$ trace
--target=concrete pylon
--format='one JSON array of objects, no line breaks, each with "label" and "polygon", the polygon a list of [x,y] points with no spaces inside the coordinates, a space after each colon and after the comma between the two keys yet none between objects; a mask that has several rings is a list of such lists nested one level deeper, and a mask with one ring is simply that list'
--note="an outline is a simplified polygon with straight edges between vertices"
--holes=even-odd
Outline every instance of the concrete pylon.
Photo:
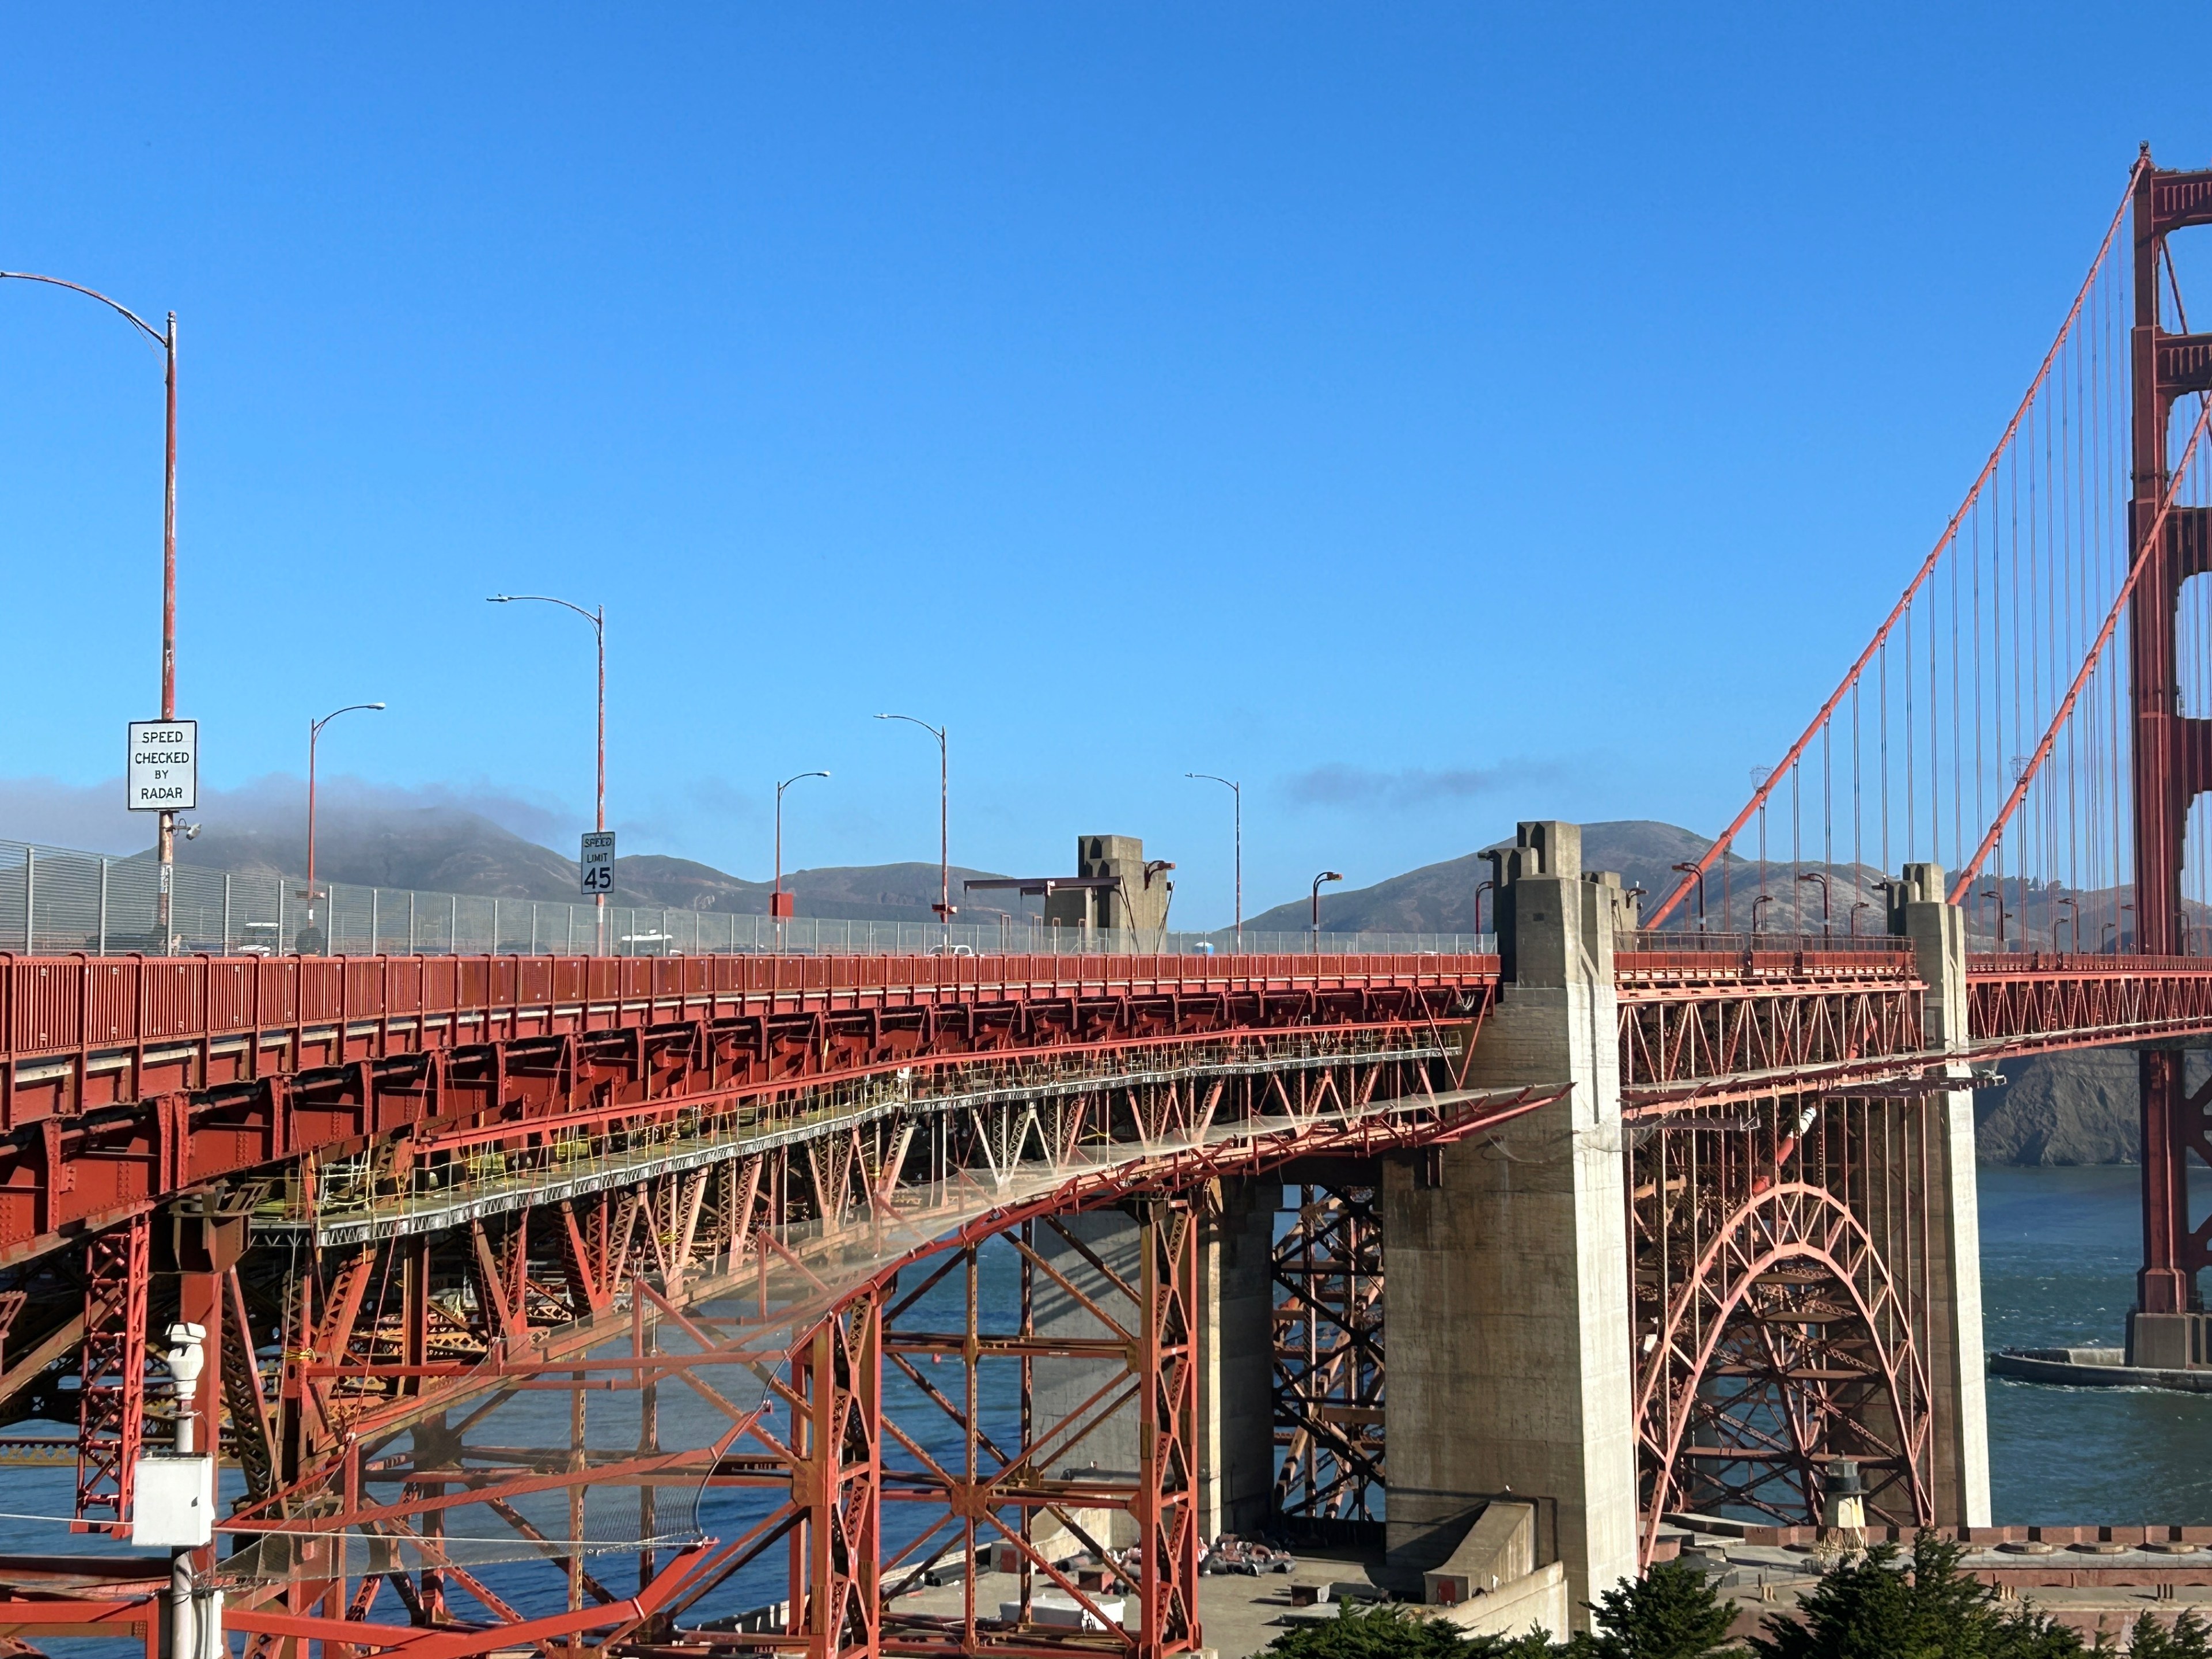
[{"label": "concrete pylon", "polygon": [[1199,1395],[1198,1503],[1201,1536],[1209,1540],[1224,1532],[1256,1537],[1267,1527],[1276,1473],[1273,1415],[1273,1223],[1283,1190],[1279,1182],[1233,1177],[1220,1182],[1218,1208],[1208,1217],[1199,1240]]},{"label": "concrete pylon", "polygon": [[1636,925],[1634,902],[1612,874],[1581,871],[1579,826],[1540,821],[1520,824],[1516,846],[1496,855],[1498,927],[1507,983],[1474,1048],[1468,1083],[1479,1087],[1572,1083],[1567,1099],[1454,1146],[1426,1167],[1385,1164],[1382,1199],[1389,1363],[1386,1403],[1389,1546],[1393,1572],[1407,1575],[1438,1565],[1490,1500],[1508,1498],[1534,1506],[1536,1566],[1563,1562],[1577,1621],[1583,1604],[1636,1571],[1637,1494],[1628,1297],[1629,1264],[1613,940]]},{"label": "concrete pylon", "polygon": [[[1973,1093],[1964,1087],[1936,1097],[1928,1192],[1928,1304],[1923,1335],[1929,1378],[1935,1520],[1944,1526],[1988,1526],[1990,1514]],[[1963,1049],[1969,1036],[1965,915],[1960,907],[1945,902],[1945,872],[1939,864],[1910,862],[1890,892],[1889,931],[1910,939],[1925,991],[1923,1039],[1932,1048]],[[1948,1068],[1949,1075],[1965,1079],[1970,1068],[1962,1062]],[[1893,1260],[1892,1267],[1901,1272],[1908,1264]]]}]

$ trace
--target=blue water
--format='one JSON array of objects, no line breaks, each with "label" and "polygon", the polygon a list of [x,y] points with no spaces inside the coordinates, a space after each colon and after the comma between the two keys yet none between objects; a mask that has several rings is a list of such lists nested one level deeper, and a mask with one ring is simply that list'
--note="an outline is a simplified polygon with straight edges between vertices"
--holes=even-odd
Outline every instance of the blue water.
[{"label": "blue water", "polygon": [[[1991,1378],[1987,1394],[1994,1519],[1998,1524],[2160,1522],[2212,1525],[2212,1396],[2147,1390],[2057,1389]],[[2140,1256],[2140,1170],[2129,1166],[2071,1169],[1984,1168],[1979,1172],[1985,1336],[1990,1347],[2116,1345],[2122,1341]],[[2212,1206],[2212,1170],[2191,1171],[2195,1214]]]}]

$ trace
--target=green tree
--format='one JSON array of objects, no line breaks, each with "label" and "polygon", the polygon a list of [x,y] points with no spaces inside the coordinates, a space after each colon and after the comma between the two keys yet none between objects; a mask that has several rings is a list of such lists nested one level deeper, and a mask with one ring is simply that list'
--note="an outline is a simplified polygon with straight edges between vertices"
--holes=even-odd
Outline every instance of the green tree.
[{"label": "green tree", "polygon": [[1960,1569],[1961,1547],[1924,1532],[1916,1537],[1909,1563],[1893,1545],[1881,1544],[1828,1571],[1793,1615],[1771,1614],[1749,1644],[1759,1659],[2069,1659],[2085,1651],[2076,1634],[2024,1605],[2001,1612],[1991,1590]]},{"label": "green tree", "polygon": [[1727,1640],[1735,1611],[1723,1602],[1705,1573],[1688,1565],[1676,1562],[1656,1565],[1642,1579],[1625,1579],[1590,1606],[1595,1633],[1578,1635],[1566,1650],[1577,1659],[1705,1659]]},{"label": "green tree", "polygon": [[1276,1659],[1551,1659],[1557,1650],[1539,1632],[1517,1638],[1473,1635],[1445,1619],[1418,1616],[1404,1606],[1380,1605],[1362,1608],[1346,1603],[1337,1617],[1293,1626],[1271,1642],[1264,1651]]},{"label": "green tree", "polygon": [[2169,1630],[2153,1613],[2144,1613],[2133,1626],[2127,1651],[2130,1659],[2212,1659],[2212,1627],[2191,1611],[2184,1611]]}]

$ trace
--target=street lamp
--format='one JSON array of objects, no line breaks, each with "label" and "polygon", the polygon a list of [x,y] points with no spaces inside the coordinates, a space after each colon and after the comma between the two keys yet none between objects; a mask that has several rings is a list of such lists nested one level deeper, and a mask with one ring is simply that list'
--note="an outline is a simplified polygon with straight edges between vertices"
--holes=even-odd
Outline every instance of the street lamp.
[{"label": "street lamp", "polygon": [[1775,895],[1761,893],[1754,898],[1751,909],[1751,932],[1755,936],[1761,932],[1761,907],[1774,902]]},{"label": "street lamp", "polygon": [[1980,897],[1996,900],[1997,919],[1996,939],[1996,953],[2002,954],[2006,953],[2006,936],[2005,923],[2010,915],[2004,908],[2003,895],[1999,886],[1994,886],[1981,890]]},{"label": "street lamp", "polygon": [[1850,905],[1847,921],[1850,935],[1856,938],[1856,915],[1861,910],[1874,907],[1871,901],[1858,901]]},{"label": "street lamp", "polygon": [[[2061,896],[2052,901],[2053,908],[2062,905],[2069,908],[2071,923],[2073,954],[2079,954],[2079,900],[2073,896]],[[2053,919],[2053,949],[2058,950],[2058,920]]]},{"label": "street lamp", "polygon": [[[596,750],[595,831],[605,831],[605,689],[604,605],[589,611],[572,602],[551,596],[495,594],[488,598],[489,603],[538,602],[551,604],[574,611],[594,627],[597,647],[597,730]],[[605,953],[605,892],[594,892],[599,952]]]},{"label": "street lamp", "polygon": [[784,792],[793,783],[808,777],[830,778],[830,773],[824,770],[801,773],[776,784],[775,805],[775,879],[771,910],[775,921],[777,946],[780,951],[783,941],[783,922],[785,916],[785,896],[781,884],[782,836],[781,830],[781,812]]},{"label": "street lamp", "polygon": [[[318,896],[315,878],[317,807],[317,758],[319,733],[323,728],[343,713],[368,710],[382,711],[386,706],[382,701],[346,706],[311,721],[307,800],[307,892],[308,928],[302,934],[311,938]],[[313,954],[326,953],[319,949]]]},{"label": "street lamp", "polygon": [[1801,872],[1796,878],[1801,883],[1818,883],[1823,896],[1823,938],[1828,937],[1832,933],[1830,878],[1826,874],[1820,872]]},{"label": "street lamp", "polygon": [[1483,895],[1486,892],[1494,892],[1497,884],[1493,879],[1486,879],[1478,884],[1474,894],[1474,932],[1478,939],[1483,934]]},{"label": "street lamp", "polygon": [[[175,544],[177,327],[175,313],[167,314],[166,332],[157,331],[140,317],[105,294],[60,278],[26,272],[0,270],[0,280],[23,280],[68,289],[99,301],[125,319],[162,349],[165,360],[165,441],[162,600],[160,718],[166,723],[175,721]],[[162,955],[171,951],[175,827],[174,812],[164,810],[157,815],[158,891],[156,923]]]},{"label": "street lamp", "polygon": [[949,754],[946,729],[908,714],[878,713],[874,719],[905,721],[920,726],[937,738],[940,750],[940,901],[933,908],[946,928],[946,939],[950,939],[950,927],[956,908],[950,903],[949,880]]},{"label": "street lamp", "polygon": [[1241,880],[1241,783],[1213,775],[1187,773],[1186,778],[1215,781],[1231,788],[1234,799],[1233,816],[1234,830],[1234,938],[1237,952],[1242,953]]},{"label": "street lamp", "polygon": [[1698,923],[1698,931],[1702,934],[1706,929],[1705,884],[1704,870],[1698,863],[1686,861],[1671,866],[1674,872],[1693,877],[1696,882]]},{"label": "street lamp", "polygon": [[1312,884],[1311,898],[1311,921],[1314,951],[1317,957],[1320,953],[1320,915],[1318,901],[1319,887],[1325,883],[1340,882],[1345,878],[1340,873],[1331,871],[1325,871],[1316,875]]}]

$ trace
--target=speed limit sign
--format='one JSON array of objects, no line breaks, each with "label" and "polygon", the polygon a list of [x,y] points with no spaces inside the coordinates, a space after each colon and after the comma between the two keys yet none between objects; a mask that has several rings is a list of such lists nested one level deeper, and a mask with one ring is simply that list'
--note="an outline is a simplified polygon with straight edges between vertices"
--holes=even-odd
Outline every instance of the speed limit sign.
[{"label": "speed limit sign", "polygon": [[580,890],[586,896],[610,893],[613,888],[616,836],[612,831],[583,833],[580,863]]}]

